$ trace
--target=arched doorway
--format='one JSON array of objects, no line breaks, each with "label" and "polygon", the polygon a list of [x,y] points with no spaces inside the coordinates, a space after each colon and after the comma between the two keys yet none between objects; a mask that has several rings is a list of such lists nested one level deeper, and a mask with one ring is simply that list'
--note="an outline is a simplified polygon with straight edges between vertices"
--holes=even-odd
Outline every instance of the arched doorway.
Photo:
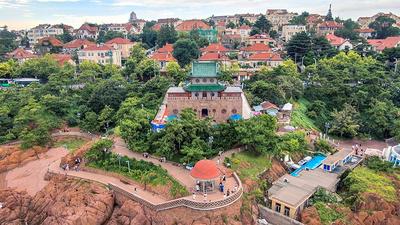
[{"label": "arched doorway", "polygon": [[202,109],[201,112],[201,116],[204,117],[208,117],[208,109],[204,108],[206,109]]}]

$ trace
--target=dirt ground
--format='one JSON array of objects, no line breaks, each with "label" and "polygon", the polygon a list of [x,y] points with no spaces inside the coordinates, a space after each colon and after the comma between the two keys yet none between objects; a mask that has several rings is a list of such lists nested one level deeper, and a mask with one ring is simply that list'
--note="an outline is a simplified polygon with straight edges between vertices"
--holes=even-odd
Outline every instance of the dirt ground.
[{"label": "dirt ground", "polygon": [[62,157],[69,153],[68,151],[61,147],[59,148],[51,148],[48,152],[44,153],[39,156],[40,160],[32,161],[20,167],[14,169],[8,172],[6,172],[0,175],[0,188],[8,187],[9,188],[14,188],[18,191],[22,191],[26,190],[29,195],[33,196],[43,188],[48,182],[44,180],[44,176],[48,168],[49,164],[60,159]]},{"label": "dirt ground", "polygon": [[350,148],[354,145],[355,146],[356,144],[360,145],[361,143],[361,147],[365,149],[368,148],[370,148],[382,150],[387,147],[387,143],[386,145],[385,141],[375,140],[365,140],[351,139],[353,140],[348,140],[340,141],[340,145],[339,146],[348,149],[346,148]]}]

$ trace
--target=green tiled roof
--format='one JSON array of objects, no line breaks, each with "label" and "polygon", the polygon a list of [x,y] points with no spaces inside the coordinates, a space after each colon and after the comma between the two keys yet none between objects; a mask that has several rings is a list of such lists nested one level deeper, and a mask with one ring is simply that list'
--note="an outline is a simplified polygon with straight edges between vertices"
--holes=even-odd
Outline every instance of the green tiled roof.
[{"label": "green tiled roof", "polygon": [[218,69],[217,62],[193,62],[192,67],[192,72],[190,76],[193,77],[217,77],[218,75]]},{"label": "green tiled roof", "polygon": [[185,90],[191,92],[208,91],[214,91],[216,92],[221,91],[225,89],[225,86],[220,84],[190,84],[185,87]]}]

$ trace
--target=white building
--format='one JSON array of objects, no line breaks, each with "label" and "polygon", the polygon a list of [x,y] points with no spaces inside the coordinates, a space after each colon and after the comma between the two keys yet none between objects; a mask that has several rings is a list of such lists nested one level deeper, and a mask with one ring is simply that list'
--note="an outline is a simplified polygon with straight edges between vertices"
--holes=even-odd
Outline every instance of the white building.
[{"label": "white building", "polygon": [[305,32],[306,30],[306,26],[300,25],[284,25],[282,28],[282,35],[283,39],[287,42],[288,41],[296,34],[301,32]]},{"label": "white building", "polygon": [[121,51],[117,50],[112,47],[105,45],[95,45],[93,46],[88,46],[85,48],[77,52],[78,54],[79,63],[81,63],[86,60],[94,62],[100,64],[104,65],[109,64],[113,64],[119,66],[121,66]]},{"label": "white building", "polygon": [[396,145],[398,146],[389,146],[389,147],[384,149],[383,152],[383,158],[388,161],[394,164],[394,166],[400,166],[400,145]]},{"label": "white building", "polygon": [[43,38],[46,37],[55,37],[56,35],[60,35],[64,33],[63,28],[61,27],[48,24],[41,24],[29,30],[27,34],[29,40],[29,44],[32,46],[38,43],[38,40]]}]

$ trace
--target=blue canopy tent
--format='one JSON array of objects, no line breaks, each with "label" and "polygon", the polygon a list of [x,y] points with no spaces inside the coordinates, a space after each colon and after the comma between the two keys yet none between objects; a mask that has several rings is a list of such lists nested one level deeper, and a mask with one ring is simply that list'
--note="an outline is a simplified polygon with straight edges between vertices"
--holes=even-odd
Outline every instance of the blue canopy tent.
[{"label": "blue canopy tent", "polygon": [[236,121],[243,119],[241,118],[243,117],[239,114],[232,114],[229,118],[229,120]]}]

